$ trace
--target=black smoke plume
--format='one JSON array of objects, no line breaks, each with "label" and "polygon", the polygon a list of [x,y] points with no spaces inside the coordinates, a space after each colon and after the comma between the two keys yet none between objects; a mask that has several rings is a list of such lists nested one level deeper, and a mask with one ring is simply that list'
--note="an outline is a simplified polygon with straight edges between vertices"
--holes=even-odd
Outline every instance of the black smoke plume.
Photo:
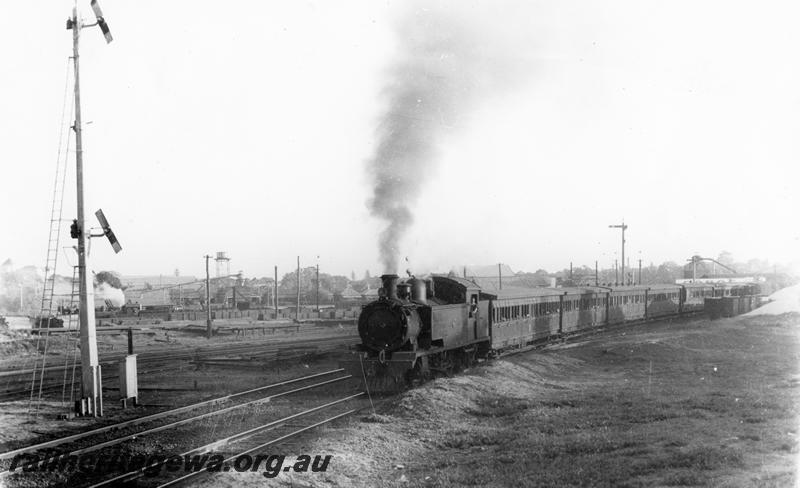
[{"label": "black smoke plume", "polygon": [[414,220],[413,209],[425,182],[434,172],[439,153],[439,146],[444,135],[457,128],[478,95],[495,83],[503,55],[497,56],[491,52],[494,46],[490,34],[454,14],[454,10],[426,8],[412,11],[398,24],[397,35],[400,45],[399,54],[388,71],[388,81],[382,93],[387,107],[378,124],[376,149],[368,164],[368,170],[373,182],[373,193],[367,204],[372,215],[386,221],[386,226],[379,236],[380,258],[385,272],[397,273],[401,241]]}]

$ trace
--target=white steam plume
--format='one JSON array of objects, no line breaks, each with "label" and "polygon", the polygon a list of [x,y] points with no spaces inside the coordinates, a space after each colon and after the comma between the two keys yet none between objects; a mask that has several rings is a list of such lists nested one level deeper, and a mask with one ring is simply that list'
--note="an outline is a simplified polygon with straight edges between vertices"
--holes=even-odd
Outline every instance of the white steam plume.
[{"label": "white steam plume", "polygon": [[121,289],[115,288],[106,282],[102,282],[95,288],[95,292],[98,297],[111,302],[115,307],[121,307],[125,302],[125,298],[124,293]]}]

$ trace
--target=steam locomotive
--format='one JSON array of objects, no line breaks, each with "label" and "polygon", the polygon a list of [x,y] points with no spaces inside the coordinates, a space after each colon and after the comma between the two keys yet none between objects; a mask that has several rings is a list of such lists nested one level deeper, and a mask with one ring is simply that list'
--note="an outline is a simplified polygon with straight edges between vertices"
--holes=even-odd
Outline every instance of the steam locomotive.
[{"label": "steam locomotive", "polygon": [[358,328],[361,340],[352,356],[341,364],[353,375],[366,380],[371,391],[393,391],[428,377],[435,371],[453,372],[481,358],[495,357],[506,352],[609,325],[703,312],[707,299],[723,298],[732,308],[731,315],[745,312],[757,306],[758,285],[741,283],[569,288],[551,288],[487,291],[468,280],[452,276],[434,275],[428,280],[413,278],[401,281],[396,274],[382,275],[381,298],[364,306],[359,317]]}]

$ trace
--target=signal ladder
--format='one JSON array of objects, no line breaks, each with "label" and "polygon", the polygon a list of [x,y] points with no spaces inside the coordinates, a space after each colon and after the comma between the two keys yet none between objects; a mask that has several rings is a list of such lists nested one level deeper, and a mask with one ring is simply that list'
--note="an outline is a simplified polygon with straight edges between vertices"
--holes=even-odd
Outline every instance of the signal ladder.
[{"label": "signal ladder", "polygon": [[[72,98],[69,94],[70,77],[69,70],[71,58],[67,60],[60,132],[52,199],[46,262],[44,270],[44,279],[39,313],[35,320],[35,327],[40,328],[44,327],[48,328],[54,325],[53,300],[55,287],[60,238],[63,219],[63,205],[66,176],[68,168],[68,150],[70,143],[72,131],[68,130],[65,145],[64,129],[72,118],[72,108],[67,120],[67,106],[72,107]],[[37,417],[41,398],[41,390],[50,333],[46,333],[44,343],[44,351],[42,356],[38,400],[36,407]],[[29,405],[29,414],[32,410],[36,383],[38,363],[38,357],[35,355],[31,386],[31,395]],[[38,355],[41,348],[41,330],[36,341],[35,354]],[[73,293],[75,279],[73,271]]]}]

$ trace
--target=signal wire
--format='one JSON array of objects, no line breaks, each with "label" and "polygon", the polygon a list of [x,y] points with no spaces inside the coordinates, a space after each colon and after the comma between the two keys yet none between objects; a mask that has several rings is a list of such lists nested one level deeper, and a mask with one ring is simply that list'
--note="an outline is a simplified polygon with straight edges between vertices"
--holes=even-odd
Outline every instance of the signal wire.
[{"label": "signal wire", "polygon": [[363,357],[360,353],[359,356],[362,373],[362,376],[364,380],[365,388],[367,395],[369,399],[373,415],[377,414],[376,413],[373,401],[370,394],[369,389],[368,383],[366,377],[363,362]]}]

